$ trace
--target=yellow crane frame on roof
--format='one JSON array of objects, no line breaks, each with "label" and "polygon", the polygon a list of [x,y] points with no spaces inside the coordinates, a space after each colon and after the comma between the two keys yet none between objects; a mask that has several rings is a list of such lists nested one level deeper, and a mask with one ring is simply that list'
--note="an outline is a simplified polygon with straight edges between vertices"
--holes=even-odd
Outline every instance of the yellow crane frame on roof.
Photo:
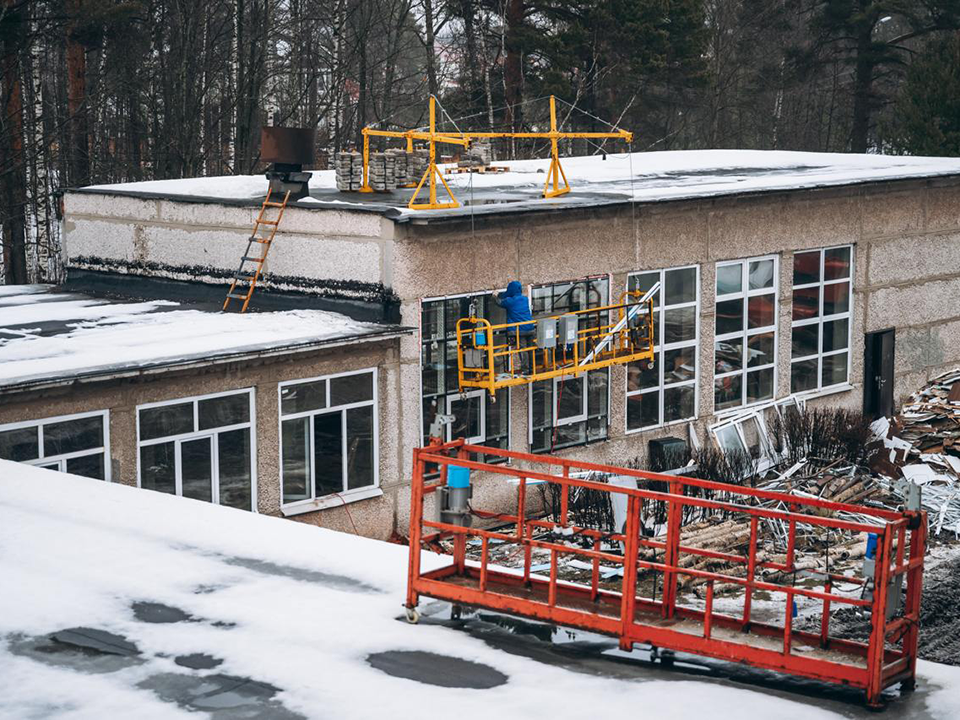
[{"label": "yellow crane frame on roof", "polygon": [[[471,388],[483,388],[493,395],[499,389],[567,375],[571,376],[612,365],[654,360],[654,295],[660,289],[658,283],[646,293],[628,291],[623,294],[617,304],[573,312],[534,321],[493,325],[488,320],[474,316],[459,319],[456,326],[458,377],[460,391],[465,392]],[[536,338],[544,332],[530,332],[531,325],[547,323],[556,330],[564,319],[576,324],[575,338],[562,337],[563,333],[554,334],[552,345],[541,346]],[[580,330],[580,320],[585,317],[596,321]],[[521,365],[527,365],[527,370],[521,373]]]},{"label": "yellow crane frame on roof", "polygon": [[[570,192],[570,186],[559,160],[558,141],[562,139],[621,139],[629,143],[633,141],[633,133],[623,130],[608,132],[561,132],[557,128],[555,97],[550,95],[550,132],[526,132],[436,131],[436,98],[431,95],[429,101],[429,130],[390,131],[367,127],[363,128],[363,180],[360,192],[370,193],[374,192],[369,183],[369,137],[381,137],[405,139],[407,152],[412,152],[414,139],[427,142],[429,147],[429,164],[408,204],[409,209],[432,209],[455,208],[460,205],[438,169],[436,162],[436,143],[443,143],[457,145],[467,148],[473,140],[509,138],[546,139],[551,140],[551,161],[542,196],[548,198],[556,197]],[[439,178],[449,198],[447,202],[439,202],[437,196],[437,178]],[[428,202],[416,202],[425,183],[428,187]]]}]

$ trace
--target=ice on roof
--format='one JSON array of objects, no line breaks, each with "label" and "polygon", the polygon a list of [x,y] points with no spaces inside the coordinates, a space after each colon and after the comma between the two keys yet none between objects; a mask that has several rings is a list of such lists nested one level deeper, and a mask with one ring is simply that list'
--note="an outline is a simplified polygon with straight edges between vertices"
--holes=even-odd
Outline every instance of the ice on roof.
[{"label": "ice on roof", "polygon": [[[315,171],[310,183],[311,197],[298,201],[299,206],[323,208],[362,208],[384,212],[401,220],[413,218],[423,219],[474,212],[487,214],[513,210],[616,203],[634,199],[639,202],[653,202],[746,193],[823,187],[889,180],[960,174],[960,159],[954,158],[748,150],[698,150],[625,153],[612,144],[606,156],[598,155],[562,158],[563,167],[573,189],[570,194],[549,200],[540,199],[549,159],[494,162],[510,169],[503,173],[444,175],[463,207],[453,210],[418,212],[405,209],[412,190],[367,195],[337,192],[333,171]],[[139,193],[175,197],[246,201],[260,200],[268,189],[264,176],[230,176],[91,186],[88,191]]]},{"label": "ice on roof", "polygon": [[262,313],[232,314],[191,309],[169,301],[131,302],[108,301],[76,293],[59,292],[50,286],[13,286],[0,289],[0,388],[25,384],[177,364],[282,348],[361,338],[396,331],[398,327],[359,322],[337,313],[309,309]]},{"label": "ice on roof", "polygon": [[[656,708],[656,717],[671,720],[694,716],[707,707],[715,720],[773,716],[779,720],[824,720],[846,716],[851,707],[817,697],[815,692],[784,698],[782,691],[696,678],[711,671],[696,664],[694,673],[665,675],[641,656],[608,658],[592,643],[584,643],[583,669],[575,672],[576,649],[554,654],[549,645],[528,636],[511,639],[508,653],[497,646],[492,625],[480,636],[434,622],[414,626],[401,621],[409,549],[308,525],[117,484],[110,484],[0,460],[0,546],[16,550],[0,553],[0,716],[7,718],[224,718],[247,717],[415,720],[448,709],[460,720],[531,717],[576,718],[597,716],[632,717],[643,707]],[[391,676],[368,665],[367,655],[396,650],[428,652],[483,664],[508,677],[506,683],[486,690],[439,687]],[[960,669],[919,662],[917,692],[899,701],[933,720],[955,718],[960,708]],[[48,638],[69,629],[84,629],[82,635],[124,643],[125,653],[76,652]],[[174,611],[162,625],[145,621],[144,604],[161,604]],[[179,659],[205,657],[221,663],[213,670],[193,670]],[[422,554],[423,568],[437,567],[435,555]],[[243,695],[243,679],[261,692]],[[257,701],[272,693],[271,706]]]}]

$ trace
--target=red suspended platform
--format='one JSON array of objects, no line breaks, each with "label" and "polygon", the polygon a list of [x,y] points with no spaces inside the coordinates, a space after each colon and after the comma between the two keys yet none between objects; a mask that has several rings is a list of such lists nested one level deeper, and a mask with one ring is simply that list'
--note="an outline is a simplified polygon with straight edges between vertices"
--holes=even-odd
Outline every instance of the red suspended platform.
[{"label": "red suspended platform", "polygon": [[[924,511],[898,512],[676,476],[471,445],[462,440],[414,449],[407,610],[413,618],[420,595],[615,636],[625,651],[637,643],[751,665],[792,675],[863,689],[868,706],[882,708],[881,691],[897,683],[910,690],[914,684],[927,521]],[[906,597],[901,616],[888,618],[888,592],[846,595],[836,593],[836,583],[866,583],[861,577],[819,572],[812,586],[809,572],[802,585],[767,581],[764,569],[795,577],[797,526],[877,535],[873,588],[887,588],[901,575]],[[514,479],[517,488],[514,509],[497,513],[470,508],[473,516],[498,529],[488,530],[424,518],[424,501],[445,486],[450,465]],[[750,540],[746,557],[692,546],[684,542],[684,513],[718,512],[749,522]],[[575,487],[625,496],[627,511],[623,532],[615,533],[568,523],[570,494]],[[867,643],[831,636],[830,611],[837,607],[858,607],[870,612],[871,630]],[[788,526],[785,562],[773,562],[757,556],[758,526],[763,521],[777,521]],[[533,484],[556,486],[560,494],[559,522],[531,518],[535,497],[527,497]],[[801,596],[823,602],[819,634],[792,629],[794,599]],[[760,591],[784,598],[782,623],[757,622],[750,617],[753,595]],[[666,503],[666,535],[658,538],[641,534],[641,512],[650,501]],[[490,567],[490,542],[518,545],[524,556],[523,570]],[[593,565],[590,585],[558,580],[558,561],[568,555]],[[440,540],[453,540],[452,562],[435,570],[420,572],[420,549],[438,550]],[[678,582],[683,578],[698,578],[705,583],[705,606],[695,607],[678,603]],[[743,613],[725,615],[714,608],[714,594],[720,586],[738,588]],[[744,577],[690,567],[690,557],[708,558],[745,567]],[[636,478],[637,489],[572,477],[587,471]],[[653,574],[663,585],[658,600],[638,596],[638,573]],[[601,567],[622,566],[622,581],[618,591],[599,587]],[[530,571],[533,549],[550,551],[549,576]],[[467,559],[467,542],[480,539],[480,561]],[[476,461],[478,457],[510,460],[510,465]],[[866,521],[843,520],[837,513],[855,513]]]}]

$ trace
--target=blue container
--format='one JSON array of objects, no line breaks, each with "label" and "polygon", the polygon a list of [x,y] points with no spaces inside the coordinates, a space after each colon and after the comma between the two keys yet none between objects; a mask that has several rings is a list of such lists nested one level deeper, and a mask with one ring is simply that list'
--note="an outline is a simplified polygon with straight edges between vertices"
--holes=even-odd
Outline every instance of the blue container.
[{"label": "blue container", "polygon": [[876,533],[869,533],[868,535],[865,555],[866,559],[870,560],[874,559],[876,552],[878,537]]},{"label": "blue container", "polygon": [[462,467],[453,465],[449,465],[447,469],[447,487],[452,488],[466,488],[470,487],[470,472],[469,468]]},{"label": "blue container", "polygon": [[486,337],[486,333],[483,331],[479,331],[474,333],[474,343],[476,347],[486,346],[487,342]]}]

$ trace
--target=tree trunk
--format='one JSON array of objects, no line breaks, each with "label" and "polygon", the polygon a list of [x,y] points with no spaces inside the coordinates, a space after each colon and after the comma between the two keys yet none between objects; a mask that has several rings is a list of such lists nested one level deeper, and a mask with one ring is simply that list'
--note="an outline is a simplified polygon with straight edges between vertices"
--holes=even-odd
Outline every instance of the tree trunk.
[{"label": "tree trunk", "polygon": [[4,283],[9,284],[24,284],[28,282],[27,274],[25,221],[26,201],[26,180],[23,147],[23,116],[19,45],[26,30],[26,19],[23,9],[15,8],[16,0],[6,0],[0,37],[6,38],[2,49],[2,110],[4,122],[0,126],[0,152],[0,216],[2,232]]},{"label": "tree trunk", "polygon": [[439,91],[436,67],[435,40],[434,23],[433,4],[432,0],[423,0],[424,14],[426,63],[428,79],[428,90],[430,95],[437,95]]},{"label": "tree trunk", "polygon": [[870,47],[872,32],[872,26],[868,23],[864,23],[858,28],[857,43],[857,56],[855,70],[853,116],[850,139],[850,148],[852,152],[863,153],[867,151],[870,120],[872,105],[872,87],[874,64],[870,57]]},{"label": "tree trunk", "polygon": [[68,181],[72,186],[81,186],[89,184],[89,130],[86,91],[86,50],[78,35],[80,23],[83,16],[83,0],[67,0],[67,10],[69,18],[66,42],[67,54],[68,92],[68,113],[70,128],[70,177]]},{"label": "tree trunk", "polygon": [[504,83],[506,106],[506,118],[511,131],[518,132],[523,125],[523,115],[520,103],[522,99],[522,28],[524,21],[524,0],[508,0],[505,15],[506,32],[505,43]]}]

